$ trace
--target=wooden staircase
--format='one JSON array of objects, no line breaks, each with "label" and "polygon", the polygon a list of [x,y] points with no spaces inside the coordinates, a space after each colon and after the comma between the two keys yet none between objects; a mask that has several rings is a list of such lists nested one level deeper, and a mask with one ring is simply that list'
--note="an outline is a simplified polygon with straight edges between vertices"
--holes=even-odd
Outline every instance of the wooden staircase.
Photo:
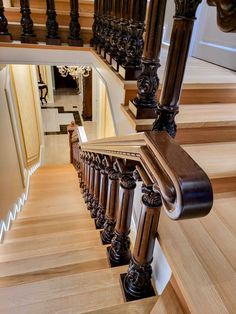
[{"label": "wooden staircase", "polygon": [[[85,313],[89,312],[96,313],[123,313],[149,313],[159,297],[153,297],[138,301],[125,303],[122,294],[119,281],[119,274],[127,271],[127,266],[110,268],[106,256],[106,246],[102,245],[100,238],[100,231],[95,229],[95,225],[82,199],[75,169],[70,165],[41,167],[32,178],[29,199],[23,210],[6,235],[3,244],[0,248],[0,310],[1,314],[18,313]],[[173,294],[173,287],[169,285],[163,300],[155,306],[162,307],[168,297],[167,293]],[[178,299],[176,298],[176,306],[180,307]]]}]

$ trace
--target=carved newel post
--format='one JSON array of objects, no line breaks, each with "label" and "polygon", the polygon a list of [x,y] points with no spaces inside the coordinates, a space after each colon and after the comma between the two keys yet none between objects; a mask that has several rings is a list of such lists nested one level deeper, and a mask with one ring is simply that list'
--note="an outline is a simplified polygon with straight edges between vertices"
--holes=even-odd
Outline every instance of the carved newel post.
[{"label": "carved newel post", "polygon": [[101,237],[103,244],[107,244],[111,243],[111,241],[114,235],[114,230],[116,222],[116,212],[118,207],[119,187],[119,172],[114,169],[111,169],[108,173],[108,192],[107,207],[105,219],[104,229],[101,234]]},{"label": "carved newel post", "polygon": [[94,162],[95,166],[95,170],[94,187],[94,196],[91,211],[91,216],[92,218],[96,218],[97,216],[98,206],[100,191],[100,186],[101,176],[100,174],[102,163],[101,157],[98,155],[97,154],[96,159]]},{"label": "carved newel post", "polygon": [[134,249],[127,274],[122,274],[121,277],[125,294],[127,301],[148,297],[155,295],[151,282],[152,270],[151,263],[153,259],[153,253],[159,218],[162,203],[160,194],[153,191],[152,186],[143,186],[144,195],[142,197],[142,208],[139,221],[137,234],[135,242]]},{"label": "carved newel post", "polygon": [[97,217],[95,221],[96,227],[98,229],[102,229],[104,225],[105,221],[105,215],[107,202],[107,198],[108,176],[108,171],[110,170],[109,165],[109,161],[108,157],[105,156],[103,159],[101,167],[100,176],[101,176],[100,181],[100,185],[99,202],[97,214]]},{"label": "carved newel post", "polygon": [[145,43],[144,50],[142,58],[142,72],[137,82],[138,92],[137,96],[134,100],[129,102],[129,107],[137,119],[155,118],[156,114],[155,114],[157,106],[156,92],[159,86],[159,79],[157,75],[157,70],[160,66],[159,59],[161,47],[164,19],[165,14],[166,0],[150,0],[149,4],[148,17],[146,29]]},{"label": "carved newel post", "polygon": [[183,1],[179,0],[175,0],[176,5],[176,9],[172,31],[165,72],[162,90],[160,100],[157,111],[157,118],[153,126],[153,131],[167,131],[171,137],[175,137],[176,133],[175,115],[179,112],[179,102],[185,69],[192,33],[197,8],[201,1],[202,0]]},{"label": "carved newel post", "polygon": [[119,67],[119,74],[126,80],[136,80],[140,76],[141,72],[141,57],[143,52],[144,42],[143,38],[144,28],[144,21],[146,16],[147,0],[131,0],[131,18],[129,22],[128,28],[129,39],[126,46],[126,59],[124,63]]},{"label": "carved newel post", "polygon": [[83,46],[83,41],[81,37],[80,38],[80,33],[79,14],[79,5],[78,0],[70,0],[70,16],[71,18],[69,27],[70,31],[70,35],[68,39],[68,44],[71,46]]},{"label": "carved newel post", "polygon": [[56,20],[56,14],[57,16],[55,9],[55,4],[54,0],[47,0],[47,20],[46,25],[47,29],[46,44],[51,45],[60,45],[61,43],[61,41],[60,37],[58,33],[58,24]]},{"label": "carved newel post", "polygon": [[22,32],[21,37],[21,43],[36,43],[36,35],[34,34],[33,27],[33,21],[31,18],[31,11],[29,5],[29,0],[20,0],[21,9],[20,10],[22,16],[21,19]]},{"label": "carved newel post", "polygon": [[119,203],[116,225],[115,226],[114,235],[111,241],[111,245],[108,249],[108,254],[111,266],[113,267],[127,264],[130,260],[131,255],[130,246],[130,240],[129,236],[132,213],[134,190],[136,186],[135,180],[133,176],[132,172],[125,172],[124,166],[120,167],[121,176],[120,180]]},{"label": "carved newel post", "polygon": [[8,42],[12,41],[12,37],[10,33],[8,31],[8,23],[7,19],[4,14],[5,9],[4,11],[3,1],[1,0],[0,1],[0,41],[4,42]]}]

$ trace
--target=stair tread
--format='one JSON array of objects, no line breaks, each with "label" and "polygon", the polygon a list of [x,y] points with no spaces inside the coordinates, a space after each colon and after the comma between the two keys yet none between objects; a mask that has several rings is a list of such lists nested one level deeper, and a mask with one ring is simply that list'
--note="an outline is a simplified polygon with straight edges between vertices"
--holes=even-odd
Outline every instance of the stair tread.
[{"label": "stair tread", "polygon": [[212,211],[207,217],[185,221],[175,222],[168,219],[165,214],[161,214],[159,230],[160,241],[172,270],[178,285],[185,300],[187,300],[190,312],[219,313],[235,313],[236,309],[236,301],[234,292],[236,288],[236,255],[235,251],[236,243],[236,235],[235,231],[236,221],[236,216],[235,212],[236,204],[236,192],[229,195],[217,195]]},{"label": "stair tread", "polygon": [[103,308],[105,306],[110,306],[124,303],[119,283],[119,275],[127,269],[127,266],[106,269],[83,273],[81,273],[43,280],[38,282],[29,283],[13,287],[0,288],[0,311],[3,312],[11,311],[11,313],[15,313],[17,311],[23,313],[54,313],[58,311],[63,311],[80,313],[95,309]]}]

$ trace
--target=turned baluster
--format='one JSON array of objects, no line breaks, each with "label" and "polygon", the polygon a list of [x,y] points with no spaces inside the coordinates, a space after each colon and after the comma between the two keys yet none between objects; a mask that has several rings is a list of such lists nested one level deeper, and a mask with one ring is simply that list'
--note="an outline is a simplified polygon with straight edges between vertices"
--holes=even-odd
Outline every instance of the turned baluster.
[{"label": "turned baluster", "polygon": [[112,30],[111,28],[110,39],[110,48],[106,55],[106,59],[108,62],[108,63],[112,64],[112,58],[115,59],[117,59],[118,55],[118,49],[117,44],[119,37],[119,24],[121,16],[121,1],[119,0],[113,0],[112,14],[113,12],[115,16],[113,18],[111,22]]},{"label": "turned baluster", "polygon": [[143,52],[144,42],[143,38],[144,28],[144,21],[146,16],[147,0],[131,0],[131,18],[127,27],[129,39],[126,46],[126,59],[124,63],[119,67],[119,74],[126,80],[136,80],[141,73],[141,57]]},{"label": "turned baluster", "polygon": [[107,0],[107,5],[106,22],[106,26],[104,34],[105,44],[104,42],[104,47],[101,53],[101,55],[105,58],[106,58],[106,54],[110,51],[110,38],[112,30],[112,21],[114,17],[113,17],[115,9],[115,2],[112,0]]},{"label": "turned baluster", "polygon": [[[130,6],[131,2],[128,0],[123,0],[121,4],[121,17],[119,25],[119,30],[120,28],[118,42],[117,44],[118,48],[118,55],[116,60],[115,61],[117,62],[117,66],[116,70],[118,71],[119,69],[119,65],[123,64],[125,62],[126,58],[126,48],[129,38],[128,28],[130,16]],[[114,61],[113,64],[115,64]]]},{"label": "turned baluster", "polygon": [[176,0],[176,9],[172,31],[165,72],[159,105],[157,111],[157,118],[153,126],[153,131],[167,131],[171,137],[175,137],[176,133],[175,115],[179,112],[179,103],[185,68],[187,60],[194,22],[196,18],[195,17],[196,11],[198,6],[201,2],[201,0],[186,1]]},{"label": "turned baluster", "polygon": [[6,17],[5,16],[4,12],[5,10],[3,5],[3,1],[1,0],[0,1],[0,41],[4,42],[8,42],[12,41],[12,37],[11,35],[8,31],[8,22]]},{"label": "turned baluster", "polygon": [[51,45],[59,45],[61,44],[61,40],[59,35],[58,32],[58,24],[56,20],[56,16],[57,16],[55,9],[55,4],[54,0],[47,0],[47,20],[46,25],[47,29],[46,44]]},{"label": "turned baluster", "polygon": [[21,43],[36,43],[36,35],[34,34],[33,27],[33,21],[31,18],[31,11],[29,5],[29,1],[27,0],[20,0],[21,9],[20,10],[22,16],[21,19],[22,32],[21,37]]},{"label": "turned baluster", "polygon": [[85,155],[84,153],[80,151],[80,188],[82,189],[84,188],[85,176],[84,170],[85,168]]},{"label": "turned baluster", "polygon": [[118,208],[119,194],[119,172],[114,169],[110,169],[108,173],[108,191],[107,206],[105,218],[104,228],[101,234],[101,237],[103,244],[110,244],[112,239],[114,235],[114,230],[116,222],[116,213]]},{"label": "turned baluster", "polygon": [[108,182],[108,171],[110,170],[109,163],[109,159],[105,156],[102,162],[102,164],[100,174],[101,175],[100,182],[100,187],[99,202],[97,214],[97,217],[95,221],[96,227],[98,229],[102,229],[104,225],[105,221],[105,215],[107,202]]},{"label": "turned baluster", "polygon": [[81,37],[80,36],[80,32],[79,13],[79,4],[78,0],[70,0],[70,16],[71,18],[69,27],[70,31],[70,35],[68,39],[68,44],[71,46],[83,46],[83,41]]},{"label": "turned baluster", "polygon": [[100,188],[101,174],[100,174],[102,163],[101,157],[98,155],[96,156],[95,167],[95,171],[94,188],[94,199],[92,204],[91,215],[92,218],[96,218],[97,216],[98,207],[100,191]]},{"label": "turned baluster", "polygon": [[93,207],[94,195],[94,187],[95,171],[95,158],[93,154],[91,156],[90,169],[89,186],[88,202],[87,203],[88,210],[90,210],[91,211]]},{"label": "turned baluster", "polygon": [[116,223],[113,237],[111,241],[111,245],[108,249],[108,254],[111,266],[113,267],[123,265],[129,263],[131,255],[130,246],[130,240],[129,236],[132,213],[134,190],[136,186],[135,180],[132,172],[126,172],[123,162],[117,160],[116,164],[121,174],[120,181],[119,200],[119,204]]},{"label": "turned baluster", "polygon": [[87,153],[85,153],[85,164],[84,168],[85,174],[85,179],[84,184],[83,195],[84,199],[86,199],[88,192],[88,178],[89,174],[88,172],[89,168],[88,166],[89,158],[89,154]]},{"label": "turned baluster", "polygon": [[110,1],[112,0],[104,0],[103,10],[102,23],[101,37],[100,42],[100,53],[103,58],[105,58],[105,52],[106,36],[108,28],[108,23],[110,7]]},{"label": "turned baluster", "polygon": [[151,282],[152,270],[151,263],[153,259],[153,253],[155,241],[159,219],[160,211],[162,203],[160,193],[157,191],[153,191],[153,186],[145,186],[144,184],[143,189],[144,194],[142,197],[142,206],[134,248],[127,274],[122,274],[121,277],[125,294],[127,301],[130,301],[155,295]]},{"label": "turned baluster", "polygon": [[98,36],[97,31],[99,16],[98,18],[99,12],[99,0],[95,0],[94,3],[94,20],[92,28],[93,33],[93,37],[90,41],[90,46],[95,48],[96,49],[98,42]]},{"label": "turned baluster", "polygon": [[89,195],[90,179],[90,173],[91,167],[90,167],[92,159],[91,156],[92,156],[91,153],[88,153],[86,165],[86,186],[85,197],[84,197],[85,199],[85,203],[88,203],[89,199]]},{"label": "turned baluster", "polygon": [[161,47],[164,20],[166,4],[166,0],[150,0],[149,4],[148,17],[146,29],[145,42],[143,54],[142,59],[142,72],[140,76],[137,81],[138,93],[136,98],[132,101],[130,101],[129,106],[130,110],[132,111],[136,118],[141,119],[154,118],[156,114],[157,105],[156,92],[159,86],[159,79],[157,75],[157,71],[160,66],[159,60]]},{"label": "turned baluster", "polygon": [[104,24],[105,20],[104,19],[106,4],[106,0],[100,0],[99,3],[99,9],[98,7],[99,16],[97,30],[98,37],[97,52],[100,54],[104,44],[104,37],[103,39],[104,31]]}]

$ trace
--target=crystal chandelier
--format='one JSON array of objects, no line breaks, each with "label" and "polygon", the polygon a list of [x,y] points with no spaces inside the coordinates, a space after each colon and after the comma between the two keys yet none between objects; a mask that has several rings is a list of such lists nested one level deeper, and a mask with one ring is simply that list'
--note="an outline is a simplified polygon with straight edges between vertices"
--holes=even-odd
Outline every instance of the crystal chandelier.
[{"label": "crystal chandelier", "polygon": [[91,67],[89,66],[57,66],[58,70],[62,77],[68,77],[66,76],[71,75],[74,80],[77,80],[80,74],[84,77],[88,77],[91,70]]}]

